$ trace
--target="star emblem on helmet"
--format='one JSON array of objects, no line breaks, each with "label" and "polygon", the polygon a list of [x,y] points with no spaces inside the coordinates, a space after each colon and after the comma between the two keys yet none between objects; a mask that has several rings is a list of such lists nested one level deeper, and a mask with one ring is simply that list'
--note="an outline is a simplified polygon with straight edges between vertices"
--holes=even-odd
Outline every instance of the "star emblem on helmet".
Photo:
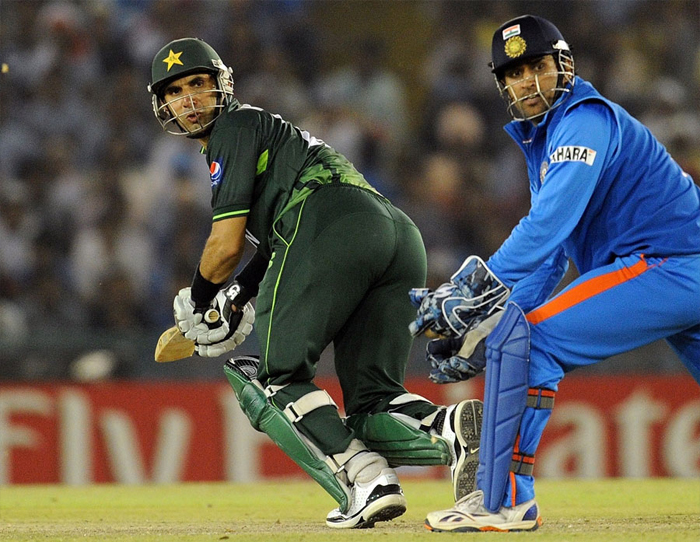
[{"label": "star emblem on helmet", "polygon": [[508,57],[512,58],[516,58],[524,54],[527,48],[527,44],[525,40],[520,36],[515,36],[508,39],[505,43],[505,52]]},{"label": "star emblem on helmet", "polygon": [[181,54],[182,56],[182,51],[175,54],[171,48],[169,51],[169,56],[162,61],[167,64],[167,72],[171,69],[174,64],[184,65],[180,58]]}]

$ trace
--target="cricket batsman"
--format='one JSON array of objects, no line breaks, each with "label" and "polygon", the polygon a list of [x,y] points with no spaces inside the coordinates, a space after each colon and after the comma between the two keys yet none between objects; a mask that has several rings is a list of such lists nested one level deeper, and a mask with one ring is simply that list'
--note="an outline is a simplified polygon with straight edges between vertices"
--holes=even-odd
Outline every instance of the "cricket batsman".
[{"label": "cricket batsman", "polygon": [[[174,301],[175,320],[184,337],[195,341],[197,355],[213,357],[226,353],[242,342],[255,324],[260,345],[260,357],[233,357],[223,368],[242,409],[255,429],[264,432],[339,504],[325,519],[330,528],[362,528],[393,519],[406,511],[406,501],[394,468],[399,465],[450,465],[455,499],[474,491],[483,404],[470,399],[449,407],[439,406],[404,389],[405,368],[413,339],[407,329],[415,313],[405,292],[426,280],[426,254],[419,231],[410,219],[375,190],[344,156],[319,139],[271,113],[240,102],[234,97],[232,71],[209,44],[197,38],[182,38],[167,44],[153,57],[150,90],[155,116],[166,132],[199,142],[210,173],[212,196],[212,225],[191,285],[180,290]],[[331,396],[313,382],[322,350],[333,344],[335,367],[342,390],[346,419],[342,419]],[[241,260],[246,237],[257,248],[254,256],[227,286]],[[247,302],[256,296],[256,308]],[[222,318],[208,319],[212,312]]]}]

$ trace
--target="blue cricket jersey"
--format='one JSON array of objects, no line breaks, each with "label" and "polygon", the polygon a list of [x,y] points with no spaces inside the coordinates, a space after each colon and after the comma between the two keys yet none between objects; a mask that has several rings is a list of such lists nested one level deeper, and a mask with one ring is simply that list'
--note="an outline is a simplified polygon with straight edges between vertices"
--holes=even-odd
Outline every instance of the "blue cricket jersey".
[{"label": "blue cricket jersey", "polygon": [[531,193],[531,209],[488,262],[489,267],[508,287],[538,270],[546,260],[562,249],[573,261],[581,274],[612,262],[617,257],[635,254],[653,256],[680,256],[700,253],[700,189],[672,158],[650,131],[621,107],[601,96],[589,82],[577,77],[572,92],[563,96],[561,105],[547,113],[537,126],[528,121],[513,121],[504,128],[521,147],[526,157]]}]

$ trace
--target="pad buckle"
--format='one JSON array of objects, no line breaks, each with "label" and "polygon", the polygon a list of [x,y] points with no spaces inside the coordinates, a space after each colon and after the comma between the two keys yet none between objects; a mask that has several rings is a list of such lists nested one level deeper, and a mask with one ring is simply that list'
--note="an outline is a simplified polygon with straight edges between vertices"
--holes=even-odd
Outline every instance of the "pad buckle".
[{"label": "pad buckle", "polygon": [[535,409],[553,409],[556,393],[552,390],[544,388],[529,388],[526,404],[527,407]]},{"label": "pad buckle", "polygon": [[283,411],[284,415],[293,423],[299,422],[304,416],[312,411],[325,406],[332,406],[337,409],[337,406],[326,390],[317,390],[304,395],[295,401],[288,403]]},{"label": "pad buckle", "polygon": [[534,465],[535,459],[534,455],[526,454],[518,452],[514,452],[512,458],[510,470],[514,473],[518,475],[532,476],[534,469]]}]

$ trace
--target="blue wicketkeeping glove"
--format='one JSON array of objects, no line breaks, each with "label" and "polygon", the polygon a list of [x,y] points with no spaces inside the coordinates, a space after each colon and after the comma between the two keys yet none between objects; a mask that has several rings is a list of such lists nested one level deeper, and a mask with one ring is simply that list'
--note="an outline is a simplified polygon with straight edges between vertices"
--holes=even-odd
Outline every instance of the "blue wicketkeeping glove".
[{"label": "blue wicketkeeping glove", "polygon": [[452,277],[450,282],[442,285],[433,292],[424,288],[412,289],[409,294],[412,303],[418,309],[416,319],[408,326],[412,335],[416,336],[428,330],[444,337],[461,337],[481,320],[503,307],[510,293],[509,289],[491,272],[481,258],[471,255]]},{"label": "blue wicketkeeping glove", "polygon": [[429,378],[433,383],[442,384],[458,382],[462,380],[458,371],[452,368],[451,363],[452,358],[461,347],[461,340],[458,338],[448,338],[446,339],[437,339],[429,341],[426,346],[426,357],[431,366],[431,370],[429,374]]},{"label": "blue wicketkeeping glove", "polygon": [[474,327],[462,338],[435,339],[429,342],[426,347],[426,356],[432,367],[428,377],[432,382],[440,384],[457,382],[467,380],[479,374],[486,368],[486,352],[485,339],[493,330],[500,320],[503,313],[501,309],[486,319],[478,321]]},{"label": "blue wicketkeeping glove", "polygon": [[466,330],[466,323],[459,317],[463,311],[468,309],[468,301],[460,291],[458,287],[451,283],[445,283],[433,292],[425,288],[413,289],[408,293],[413,305],[418,309],[416,320],[409,325],[409,330],[414,337],[429,329],[436,334],[448,337],[457,337]]}]

